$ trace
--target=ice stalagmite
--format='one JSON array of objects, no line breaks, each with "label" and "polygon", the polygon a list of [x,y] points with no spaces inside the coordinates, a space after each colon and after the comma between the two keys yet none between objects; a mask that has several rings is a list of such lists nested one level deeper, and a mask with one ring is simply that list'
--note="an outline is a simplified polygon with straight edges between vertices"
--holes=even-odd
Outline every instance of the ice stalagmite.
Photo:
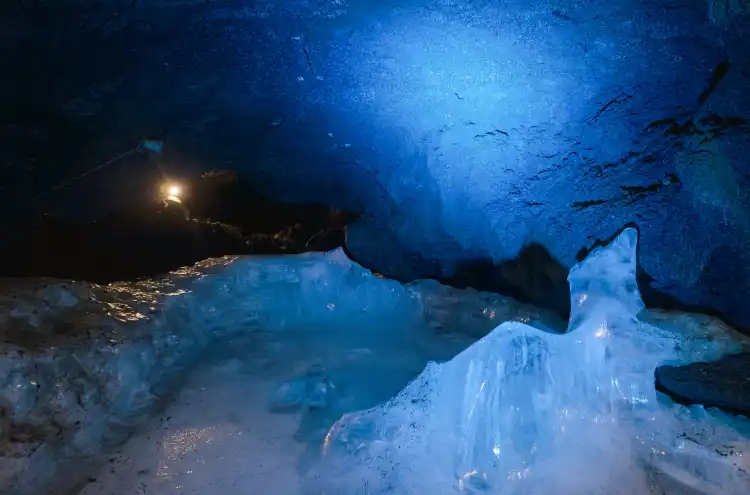
[{"label": "ice stalagmite", "polygon": [[[722,351],[706,341],[694,340],[639,321],[637,315],[643,306],[635,279],[637,231],[627,228],[607,246],[597,249],[570,271],[572,310],[568,331],[563,335],[548,333],[518,322],[505,323],[445,364],[432,363],[398,395],[385,404],[366,411],[345,416],[328,432],[321,467],[308,476],[310,490],[324,493],[437,495],[457,493],[528,494],[628,494],[659,493],[688,484],[702,492],[743,493],[749,480],[734,458],[723,462],[724,471],[714,469],[715,451],[699,446],[694,455],[680,456],[686,429],[705,426],[715,420],[707,416],[703,424],[679,406],[660,404],[653,384],[655,368],[664,362],[682,362],[687,356],[711,358]],[[721,472],[721,480],[709,479],[703,471]]]}]

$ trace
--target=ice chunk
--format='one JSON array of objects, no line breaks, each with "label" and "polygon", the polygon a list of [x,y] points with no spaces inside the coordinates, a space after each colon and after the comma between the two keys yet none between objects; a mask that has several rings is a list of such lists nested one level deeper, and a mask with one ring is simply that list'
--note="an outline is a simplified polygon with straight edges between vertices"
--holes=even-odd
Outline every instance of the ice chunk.
[{"label": "ice chunk", "polygon": [[284,383],[276,390],[271,398],[270,409],[275,412],[291,411],[306,408],[319,408],[327,406],[337,387],[326,377],[324,368],[314,365],[304,376],[293,379]]},{"label": "ice chunk", "polygon": [[[571,270],[569,277],[573,307],[568,334],[556,335],[516,322],[505,323],[445,364],[431,364],[397,396],[380,407],[344,416],[329,432],[323,447],[323,462],[307,476],[310,493],[384,494],[397,493],[406,495],[468,493],[519,494],[641,494],[690,485],[692,489],[712,493],[747,493],[750,477],[736,464],[719,460],[711,445],[700,445],[691,453],[680,447],[687,430],[710,424],[712,419],[694,418],[679,407],[660,405],[653,386],[654,370],[661,363],[716,350],[697,341],[686,350],[677,334],[639,322],[636,315],[643,307],[635,280],[637,232],[628,228],[606,247],[600,248]],[[718,461],[723,467],[721,476],[708,476]],[[747,438],[729,428],[733,432],[720,438]],[[733,454],[735,461],[739,452],[749,452],[746,443]]]}]

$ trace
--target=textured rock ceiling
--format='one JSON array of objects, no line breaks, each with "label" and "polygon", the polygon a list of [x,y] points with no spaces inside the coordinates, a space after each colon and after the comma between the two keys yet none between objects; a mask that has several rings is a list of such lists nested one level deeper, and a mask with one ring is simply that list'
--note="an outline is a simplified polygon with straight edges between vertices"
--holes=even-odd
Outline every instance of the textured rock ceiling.
[{"label": "textured rock ceiling", "polygon": [[498,261],[513,258],[525,244],[538,243],[566,268],[574,264],[578,251],[614,234],[626,223],[635,222],[641,229],[640,262],[657,289],[688,304],[712,308],[748,328],[750,320],[743,302],[750,286],[747,244],[750,240],[748,118],[750,108],[747,3],[739,0],[536,1],[406,0],[261,1],[127,0],[96,2],[26,2],[3,6],[0,52],[3,60],[0,127],[3,199],[25,210],[33,198],[61,181],[114,158],[149,136],[165,139],[164,154],[150,160],[136,153],[32,206],[80,212],[122,204],[150,187],[158,167],[174,175],[209,168],[236,168],[278,196],[296,201],[321,200],[368,214],[350,233],[349,248],[366,266],[396,273],[424,274],[413,259],[434,261],[431,275],[449,275],[453,260],[482,257]]}]

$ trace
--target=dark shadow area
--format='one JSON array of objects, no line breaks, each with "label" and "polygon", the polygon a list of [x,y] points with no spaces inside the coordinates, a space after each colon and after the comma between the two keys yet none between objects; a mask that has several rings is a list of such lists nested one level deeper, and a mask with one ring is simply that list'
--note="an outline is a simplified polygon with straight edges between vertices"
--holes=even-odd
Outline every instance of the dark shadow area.
[{"label": "dark shadow area", "polygon": [[344,224],[357,216],[320,205],[293,205],[271,200],[231,173],[209,173],[181,185],[182,202],[155,199],[151,202],[136,204],[128,209],[109,214],[91,223],[76,223],[47,215],[34,222],[8,229],[3,233],[15,242],[0,244],[0,275],[7,277],[53,277],[104,283],[155,276],[210,257],[247,254],[290,254],[308,251],[328,251],[344,244]]},{"label": "dark shadow area", "polygon": [[552,256],[546,248],[536,243],[522,248],[517,257],[496,265],[491,259],[466,261],[459,264],[454,274],[441,280],[441,282],[461,288],[472,287],[481,291],[495,292],[512,297],[522,302],[539,306],[555,311],[562,318],[567,320],[570,313],[570,293],[567,279],[568,269]]}]

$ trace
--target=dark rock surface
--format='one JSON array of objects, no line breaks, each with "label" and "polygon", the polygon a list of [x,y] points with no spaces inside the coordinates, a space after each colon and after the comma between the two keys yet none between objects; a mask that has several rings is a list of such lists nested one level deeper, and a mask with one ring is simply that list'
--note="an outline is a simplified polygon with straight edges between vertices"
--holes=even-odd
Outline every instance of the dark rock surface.
[{"label": "dark rock surface", "polygon": [[[453,277],[459,265],[485,259],[502,266],[530,246],[541,246],[567,270],[578,254],[633,221],[641,230],[640,260],[654,290],[682,304],[707,308],[748,329],[750,316],[745,300],[750,283],[750,179],[748,123],[750,119],[750,42],[746,0],[531,0],[449,0],[437,2],[424,0],[226,0],[6,1],[0,9],[0,187],[5,214],[27,209],[99,217],[106,208],[120,209],[152,185],[159,169],[171,176],[218,167],[238,170],[270,196],[300,203],[317,202],[366,214],[346,238],[351,254],[369,268],[410,278],[426,275]],[[165,139],[164,154],[151,158],[135,153],[116,159],[153,135]],[[105,163],[99,171],[48,195],[55,186]]]},{"label": "dark rock surface", "polygon": [[741,353],[725,357],[717,362],[707,363],[695,363],[684,366],[664,366],[657,369],[655,375],[657,389],[669,395],[678,402],[685,404],[700,404],[706,407],[716,407],[726,411],[741,414],[750,417],[750,353]]},{"label": "dark rock surface", "polygon": [[290,205],[271,200],[259,193],[230,173],[212,173],[180,185],[184,197],[180,203],[168,200],[137,203],[124,210],[112,213],[90,223],[74,224],[59,218],[45,218],[17,229],[6,229],[4,237],[12,241],[0,244],[0,277],[52,277],[106,283],[158,275],[208,258],[226,255],[298,253],[308,251],[328,251],[344,244],[344,224],[352,215],[320,205]]},{"label": "dark rock surface", "polygon": [[473,287],[479,290],[493,291],[507,294],[518,300],[554,310],[558,314],[567,319],[570,313],[570,294],[568,280],[568,270],[552,257],[544,247],[539,245],[530,245],[522,248],[517,257],[496,265],[490,259],[461,262],[452,275],[443,279],[443,282],[459,287]]}]

